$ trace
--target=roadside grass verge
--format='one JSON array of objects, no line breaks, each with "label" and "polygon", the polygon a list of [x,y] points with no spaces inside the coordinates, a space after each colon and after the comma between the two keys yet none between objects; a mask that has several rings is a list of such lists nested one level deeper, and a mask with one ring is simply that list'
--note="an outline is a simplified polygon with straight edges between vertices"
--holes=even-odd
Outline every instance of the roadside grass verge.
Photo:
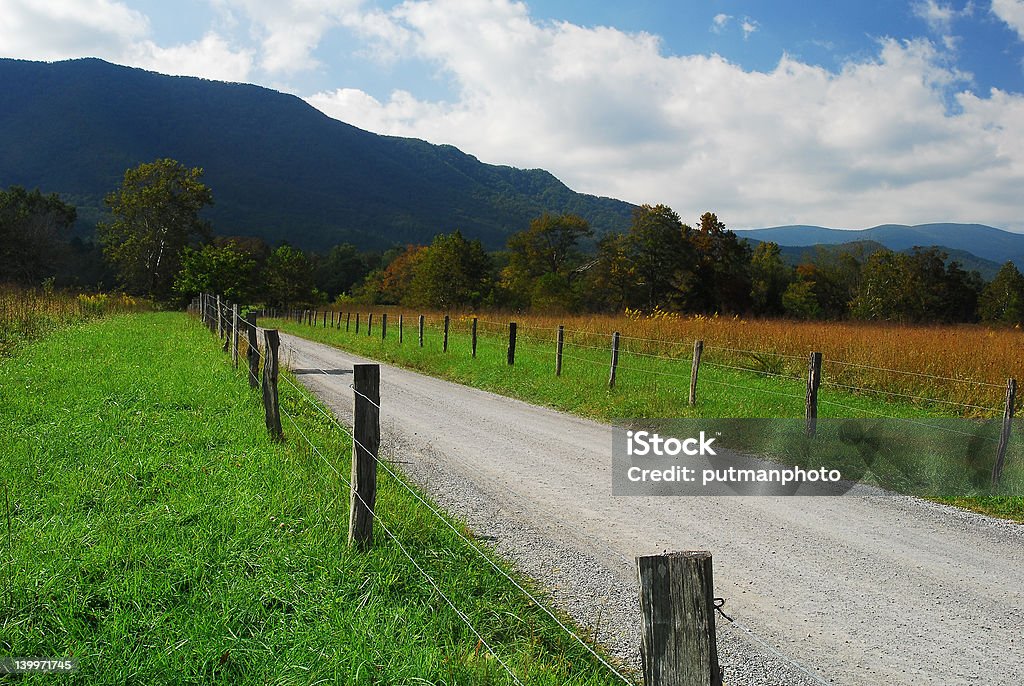
[{"label": "roadside grass verge", "polygon": [[[364,312],[358,335],[352,319],[349,329],[307,325],[284,319],[261,320],[261,324],[373,358],[519,399],[603,421],[625,418],[673,417],[690,418],[802,418],[805,399],[805,379],[764,357],[764,370],[740,369],[730,360],[704,360],[700,369],[696,407],[688,405],[692,342],[680,346],[675,354],[620,350],[616,386],[609,389],[610,336],[567,331],[561,376],[554,376],[555,330],[526,325],[518,330],[515,366],[507,366],[507,325],[482,320],[479,324],[477,357],[472,359],[469,318],[451,318],[448,352],[442,352],[442,316],[428,318],[422,349],[418,344],[415,316],[404,321],[404,341],[399,345],[397,315],[389,314],[387,339],[382,339],[378,313],[368,335]],[[819,390],[819,418],[902,418],[913,420],[941,417],[992,415],[999,407],[966,407],[937,393],[928,400],[902,398],[898,392],[853,392],[826,381]],[[936,498],[935,500],[1006,518],[1024,522],[1024,498],[1003,496]],[[1020,448],[1022,436],[1016,431],[1012,445]]]},{"label": "roadside grass verge", "polygon": [[0,419],[6,431],[0,503],[0,656],[76,659],[79,669],[66,681],[85,684],[271,683],[278,684],[348,683],[514,684],[498,657],[526,684],[609,684],[622,683],[397,483],[381,472],[376,507],[381,520],[495,651],[495,658],[379,526],[370,552],[360,554],[347,547],[349,440],[304,395],[282,382],[285,441],[277,445],[266,436],[261,401],[201,324],[176,312],[114,316],[64,329],[20,347],[14,357],[0,361]]}]

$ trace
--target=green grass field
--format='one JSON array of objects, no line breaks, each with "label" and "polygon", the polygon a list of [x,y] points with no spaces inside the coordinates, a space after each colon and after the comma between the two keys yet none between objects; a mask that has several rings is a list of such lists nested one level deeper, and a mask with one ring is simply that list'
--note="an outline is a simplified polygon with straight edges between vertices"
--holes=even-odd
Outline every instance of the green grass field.
[{"label": "green grass field", "polygon": [[[392,479],[381,473],[376,512],[398,541],[377,530],[375,546],[366,554],[347,547],[348,492],[340,476],[349,473],[349,440],[304,396],[287,383],[280,384],[286,442],[277,445],[266,436],[260,399],[197,321],[175,312],[113,316],[53,332],[0,361],[0,420],[5,428],[0,521],[0,657],[74,658],[79,670],[66,681],[85,684],[265,683],[270,684],[513,683],[498,658],[526,684],[612,684],[616,678],[459,538]],[[402,552],[400,543],[498,654],[493,656]]]},{"label": "green grass field", "polygon": [[[379,313],[368,336],[364,312],[358,335],[352,318],[349,329],[307,325],[284,319],[261,319],[261,325],[273,327],[381,360],[472,386],[603,421],[632,417],[777,418],[803,418],[806,381],[792,375],[736,369],[727,361],[701,363],[697,406],[690,407],[688,401],[691,362],[688,350],[671,360],[630,351],[629,340],[621,346],[615,388],[608,388],[610,350],[596,337],[567,335],[561,376],[554,375],[555,331],[528,327],[519,329],[515,366],[507,366],[507,325],[480,321],[476,359],[471,356],[470,322],[465,318],[452,318],[447,353],[442,351],[443,331],[439,317],[428,320],[422,349],[418,344],[415,317],[411,317],[403,324],[404,341],[399,345],[397,315],[389,316],[387,339],[382,339]],[[925,402],[901,398],[897,395],[854,392],[825,383],[819,391],[819,418],[902,418],[913,421],[954,417],[957,406],[938,398]],[[934,499],[994,515],[1024,521],[1024,498],[1000,496],[968,497],[957,496]],[[1011,447],[1019,452],[1023,436],[1017,430]],[[929,423],[914,426],[941,439],[941,430],[931,433]],[[1012,464],[1015,475],[1022,465]],[[995,443],[984,448],[995,452]]]}]

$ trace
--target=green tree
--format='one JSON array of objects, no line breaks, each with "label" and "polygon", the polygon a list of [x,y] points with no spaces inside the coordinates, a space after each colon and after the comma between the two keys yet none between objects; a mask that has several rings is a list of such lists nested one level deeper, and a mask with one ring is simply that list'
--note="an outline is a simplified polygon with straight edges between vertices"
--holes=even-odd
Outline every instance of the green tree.
[{"label": "green tree", "polygon": [[182,251],[193,239],[209,237],[209,226],[199,216],[199,211],[213,202],[211,190],[200,181],[204,171],[199,168],[187,168],[177,161],[164,158],[126,170],[121,186],[106,196],[105,201],[114,216],[113,222],[98,224],[97,229],[106,256],[115,264],[127,288],[162,300],[171,294],[174,279],[179,270]]},{"label": "green tree", "polygon": [[317,288],[328,294],[332,300],[342,294],[351,291],[354,285],[364,279],[370,270],[364,255],[360,253],[354,245],[346,243],[333,246],[326,255],[315,256],[313,260],[314,270],[314,281]]},{"label": "green tree", "polygon": [[782,294],[781,303],[785,312],[790,316],[801,319],[815,319],[820,316],[821,310],[817,294],[815,290],[816,282],[805,279],[798,279],[791,282]]},{"label": "green tree", "polygon": [[253,254],[245,250],[237,243],[229,242],[220,246],[207,244],[198,249],[186,247],[183,252],[181,260],[181,268],[175,280],[174,288],[185,300],[201,292],[221,294],[233,302],[252,302],[257,298],[259,287],[257,280],[258,261]]},{"label": "green tree", "polygon": [[435,237],[431,245],[417,257],[406,304],[448,310],[459,307],[478,306],[489,296],[492,286],[490,259],[479,240],[467,241],[458,230],[450,234],[442,234]]},{"label": "green tree", "polygon": [[532,221],[528,229],[515,234],[508,240],[509,264],[502,272],[502,284],[505,290],[511,293],[512,299],[537,309],[557,309],[572,307],[572,284],[578,274],[575,270],[582,260],[578,247],[580,239],[591,236],[593,232],[586,221],[575,215],[552,215],[547,213]]},{"label": "green tree", "polygon": [[978,312],[983,321],[991,323],[1014,325],[1024,323],[1024,278],[1012,261],[1007,261],[1001,268],[994,278],[984,289],[979,299]]},{"label": "green tree", "polygon": [[682,294],[681,302],[682,309],[701,312],[739,312],[749,309],[751,286],[750,271],[751,253],[748,243],[741,240],[720,221],[715,213],[707,212],[700,217],[699,230],[686,232],[695,259],[689,269],[681,272],[687,277],[679,283]]},{"label": "green tree", "polygon": [[632,303],[652,309],[658,306],[672,308],[677,306],[680,294],[680,286],[690,282],[690,270],[695,261],[693,247],[689,240],[689,235],[692,229],[681,222],[679,215],[666,205],[655,206],[643,205],[635,209],[628,239],[638,290],[642,295],[642,302]]},{"label": "green tree", "polygon": [[44,195],[37,189],[28,193],[22,186],[13,186],[6,190],[0,190],[0,272],[1,278],[25,285],[36,285],[47,277],[54,276],[67,248],[66,242],[68,233],[76,218],[76,209],[60,200],[56,194]]},{"label": "green tree", "polygon": [[302,251],[285,244],[273,250],[267,260],[263,274],[267,304],[278,308],[287,308],[293,305],[311,304],[315,299],[312,264]]},{"label": "green tree", "polygon": [[773,242],[762,242],[757,245],[752,255],[750,265],[751,291],[750,295],[754,311],[759,314],[772,315],[781,314],[784,310],[782,299],[793,277],[793,269],[782,261],[780,245]]}]

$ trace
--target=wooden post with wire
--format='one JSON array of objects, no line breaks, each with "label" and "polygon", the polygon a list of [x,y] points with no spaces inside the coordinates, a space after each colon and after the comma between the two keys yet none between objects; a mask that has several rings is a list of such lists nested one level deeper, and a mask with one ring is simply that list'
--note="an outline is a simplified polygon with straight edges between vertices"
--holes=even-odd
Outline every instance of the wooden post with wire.
[{"label": "wooden post with wire", "polygon": [[701,358],[703,350],[704,344],[703,340],[694,340],[693,357],[691,367],[691,373],[689,395],[689,405],[693,407],[696,403],[696,396],[698,376]]},{"label": "wooden post with wire", "polygon": [[346,313],[345,322],[345,331],[347,332],[351,331],[350,330],[351,311]]},{"label": "wooden post with wire", "polygon": [[280,343],[279,332],[275,329],[268,329],[264,331],[265,352],[265,360],[263,374],[262,387],[266,426],[272,438],[276,441],[283,440],[278,393],[278,352]]},{"label": "wooden post with wire", "polygon": [[232,317],[231,318],[232,308],[226,303],[224,303],[225,312],[224,317],[225,321],[224,328],[224,340],[222,350],[225,353],[230,353],[230,347],[232,340],[232,331],[234,323]]},{"label": "wooden post with wire", "polygon": [[818,393],[821,378],[822,352],[812,352],[809,357],[808,376],[805,404],[806,435],[813,438],[816,434]]},{"label": "wooden post with wire", "polygon": [[616,375],[619,355],[620,333],[617,331],[613,333],[612,339],[611,362],[609,380],[609,388],[614,388],[616,380]]},{"label": "wooden post with wire", "polygon": [[233,304],[232,309],[232,360],[234,368],[238,368],[240,337],[239,327],[241,322],[238,304]]},{"label": "wooden post with wire", "polygon": [[387,313],[382,313],[381,318],[381,333],[382,341],[386,339],[387,327]]},{"label": "wooden post with wire", "polygon": [[640,588],[640,604],[642,619],[641,650],[643,683],[649,686],[722,686],[722,676],[719,664],[715,628],[712,555],[705,550],[636,557]]},{"label": "wooden post with wire", "polygon": [[418,324],[418,335],[419,347],[423,348],[424,344],[424,315],[419,315]]},{"label": "wooden post with wire", "polygon": [[257,316],[255,312],[251,312],[246,315],[245,319],[247,326],[247,345],[248,343],[247,357],[249,372],[249,381],[250,387],[256,389],[259,385],[259,379],[258,375],[260,354],[258,349],[257,332]]},{"label": "wooden post with wire", "polygon": [[450,317],[446,314],[443,321],[443,338],[442,351],[447,353],[449,336]]},{"label": "wooden post with wire", "polygon": [[399,325],[398,323],[399,331],[399,342],[400,346],[403,342],[404,336],[404,315],[400,313],[399,318]]},{"label": "wooden post with wire", "polygon": [[993,468],[991,481],[994,489],[1000,482],[1005,461],[1006,452],[1011,432],[1012,423],[1014,416],[1014,409],[1017,386],[1016,379],[1008,378],[1003,418],[996,460]]},{"label": "wooden post with wire", "polygon": [[377,463],[380,440],[379,411],[380,396],[379,391],[379,364],[355,364],[353,368],[354,408],[353,446],[351,468],[351,476],[349,545],[364,550],[372,546],[376,485]]},{"label": "wooden post with wire", "polygon": [[559,325],[558,327],[556,341],[556,351],[555,370],[556,376],[560,376],[562,371],[563,352],[564,344],[564,325]]},{"label": "wooden post with wire", "polygon": [[373,314],[372,312],[368,314],[367,321],[367,335],[368,337],[372,335],[372,328]]},{"label": "wooden post with wire", "polygon": [[355,324],[355,333],[357,334],[359,333],[360,325],[360,313],[358,312],[356,313]]},{"label": "wooden post with wire", "polygon": [[507,364],[510,366],[514,365],[515,359],[516,342],[517,332],[517,326],[516,322],[510,322],[509,327],[509,340],[507,352]]},{"label": "wooden post with wire", "polygon": [[327,327],[327,311],[323,311],[323,321],[322,328],[326,329]]},{"label": "wooden post with wire", "polygon": [[471,328],[471,357],[476,359],[478,339],[478,318],[473,316]]},{"label": "wooden post with wire", "polygon": [[218,338],[222,338],[224,334],[223,333],[223,313],[221,303],[221,299],[218,294],[216,297],[217,329]]}]

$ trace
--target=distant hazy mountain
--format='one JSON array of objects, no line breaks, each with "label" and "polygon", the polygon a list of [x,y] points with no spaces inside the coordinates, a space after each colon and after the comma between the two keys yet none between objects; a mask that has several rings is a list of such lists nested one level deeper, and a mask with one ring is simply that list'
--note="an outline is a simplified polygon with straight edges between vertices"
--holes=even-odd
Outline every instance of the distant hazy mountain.
[{"label": "distant hazy mountain", "polygon": [[0,59],[0,188],[16,184],[60,194],[78,206],[85,223],[95,222],[103,212],[102,197],[119,183],[126,168],[162,157],[172,157],[187,165],[204,167],[216,203],[207,213],[218,233],[256,235],[271,241],[285,240],[306,248],[321,248],[347,240],[365,247],[411,242],[427,243],[437,233],[459,229],[493,248],[503,246],[509,233],[525,229],[531,219],[545,211],[578,213],[600,232],[627,229],[633,206],[621,201],[575,193],[548,172],[484,164],[453,147],[433,145],[420,140],[380,136],[329,118],[298,98],[256,86],[163,75],[89,59],[47,63]]},{"label": "distant hazy mountain", "polygon": [[737,235],[759,241],[773,241],[782,246],[803,247],[817,245],[835,245],[854,242],[871,241],[895,251],[907,250],[916,246],[926,247],[935,246],[945,247],[952,257],[956,257],[958,251],[1000,264],[1012,259],[1018,266],[1024,266],[1024,235],[1005,231],[989,226],[974,224],[935,223],[912,226],[889,224],[862,230],[844,230],[802,225],[736,231]]}]

